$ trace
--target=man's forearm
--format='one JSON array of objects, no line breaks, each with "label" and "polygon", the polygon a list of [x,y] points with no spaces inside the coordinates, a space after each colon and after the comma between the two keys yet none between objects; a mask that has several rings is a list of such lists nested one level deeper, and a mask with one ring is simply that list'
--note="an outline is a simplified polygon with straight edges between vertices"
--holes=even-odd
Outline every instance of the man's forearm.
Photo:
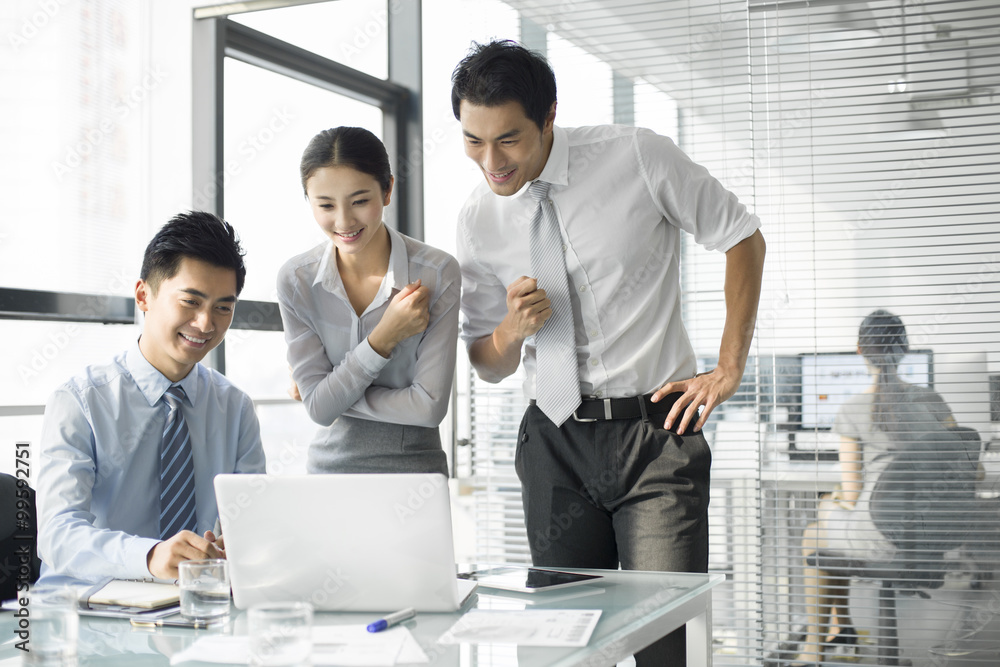
[{"label": "man's forearm", "polygon": [[475,341],[469,348],[470,361],[481,379],[490,383],[497,383],[514,373],[517,369],[520,363],[522,341],[518,341],[503,334],[502,325],[496,328],[491,335],[485,336]]},{"label": "man's forearm", "polygon": [[726,308],[726,319],[720,346],[719,368],[742,376],[752,341],[760,295],[763,268],[766,246],[762,235],[759,230],[726,252],[725,298]]}]

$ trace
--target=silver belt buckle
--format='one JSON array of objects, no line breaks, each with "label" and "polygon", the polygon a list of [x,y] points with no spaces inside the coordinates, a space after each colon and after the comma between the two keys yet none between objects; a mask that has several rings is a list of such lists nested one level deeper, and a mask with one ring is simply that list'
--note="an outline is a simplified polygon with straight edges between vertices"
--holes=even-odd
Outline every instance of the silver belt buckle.
[{"label": "silver belt buckle", "polygon": [[[603,403],[605,420],[612,420],[611,400],[610,397],[602,399]],[[586,423],[595,422],[599,419],[587,418],[582,418],[578,417],[575,409],[572,415],[575,422]],[[589,400],[594,400],[590,397],[584,397]]]}]

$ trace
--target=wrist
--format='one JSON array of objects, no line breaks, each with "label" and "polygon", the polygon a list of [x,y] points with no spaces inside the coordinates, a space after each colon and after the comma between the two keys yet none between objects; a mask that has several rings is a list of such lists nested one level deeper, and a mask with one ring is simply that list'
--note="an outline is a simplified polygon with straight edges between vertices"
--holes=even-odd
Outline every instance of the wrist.
[{"label": "wrist", "polygon": [[505,318],[495,329],[492,336],[493,344],[498,354],[502,357],[510,356],[511,350],[516,349],[519,353],[525,339],[520,337],[510,328]]},{"label": "wrist", "polygon": [[398,342],[391,338],[382,336],[377,327],[368,335],[368,343],[375,352],[386,359],[390,358],[393,350]]},{"label": "wrist", "polygon": [[151,576],[157,576],[153,571],[153,565],[154,553],[159,545],[163,542],[158,542],[151,547],[146,555],[146,568]]}]

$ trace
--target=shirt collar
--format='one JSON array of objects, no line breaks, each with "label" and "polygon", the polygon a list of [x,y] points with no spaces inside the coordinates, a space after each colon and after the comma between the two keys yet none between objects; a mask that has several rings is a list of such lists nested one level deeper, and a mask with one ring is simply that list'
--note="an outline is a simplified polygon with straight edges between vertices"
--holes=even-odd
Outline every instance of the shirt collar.
[{"label": "shirt collar", "polygon": [[557,126],[553,126],[553,141],[549,155],[545,165],[537,180],[541,180],[554,185],[568,186],[568,139],[565,130]]},{"label": "shirt collar", "polygon": [[[126,365],[132,377],[140,391],[152,407],[159,403],[166,391],[173,383],[160,372],[145,358],[140,349],[137,338],[133,344],[126,352]],[[188,404],[193,404],[197,397],[198,375],[199,364],[196,364],[184,379],[177,383],[184,389]]]},{"label": "shirt collar", "polygon": [[401,290],[410,282],[408,258],[404,240],[401,233],[387,225],[391,243],[390,258],[388,271],[383,284],[392,289]]},{"label": "shirt collar", "polygon": [[335,259],[335,248],[332,240],[328,239],[324,245],[324,249],[314,278],[313,285],[321,284],[329,291],[333,292],[340,283],[339,271],[337,271]]},{"label": "shirt collar", "polygon": [[[388,231],[390,239],[390,257],[388,271],[383,283],[383,288],[400,290],[409,283],[409,263],[405,243],[401,233],[388,225],[384,225]],[[335,262],[335,247],[332,240],[328,240],[319,263],[313,285],[322,284],[330,293],[343,292],[342,282]]]},{"label": "shirt collar", "polygon": [[553,185],[568,185],[568,140],[565,130],[553,125],[553,142],[545,165],[537,178],[527,182],[515,193],[508,197],[517,198],[524,196],[531,184],[538,180],[547,182]]}]

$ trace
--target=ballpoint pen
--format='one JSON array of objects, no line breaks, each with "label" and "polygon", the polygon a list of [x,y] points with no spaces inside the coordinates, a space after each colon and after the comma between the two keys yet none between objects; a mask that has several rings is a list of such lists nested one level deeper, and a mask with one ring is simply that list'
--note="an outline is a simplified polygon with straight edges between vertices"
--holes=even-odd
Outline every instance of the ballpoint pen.
[{"label": "ballpoint pen", "polygon": [[381,631],[398,624],[415,616],[416,612],[414,608],[409,608],[390,614],[383,618],[372,623],[367,626],[367,630],[372,633]]}]

